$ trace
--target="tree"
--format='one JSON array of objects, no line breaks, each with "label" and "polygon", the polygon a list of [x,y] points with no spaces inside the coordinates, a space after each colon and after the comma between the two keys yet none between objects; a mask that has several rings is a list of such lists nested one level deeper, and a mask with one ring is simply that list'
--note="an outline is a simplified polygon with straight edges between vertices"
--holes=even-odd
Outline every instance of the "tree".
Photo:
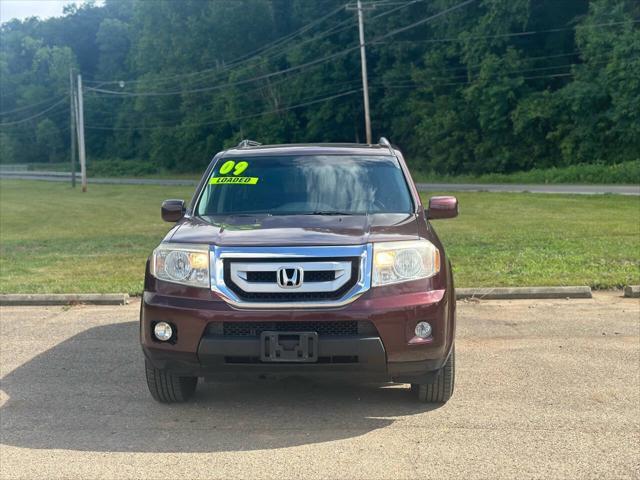
[{"label": "tree", "polygon": [[15,153],[16,151],[14,139],[5,133],[0,133],[0,163],[5,164],[9,164],[14,163],[17,161]]},{"label": "tree", "polygon": [[[248,136],[264,142],[363,141],[364,129],[357,28],[353,11],[344,9],[344,0],[109,0],[69,7],[61,19],[10,21],[0,26],[0,120],[0,134],[21,148],[12,150],[20,163],[67,157],[68,103],[43,111],[67,94],[69,67],[82,73],[85,84],[85,113],[87,152],[91,159],[142,160],[168,170],[199,171],[216,151]],[[378,2],[365,15],[373,136],[385,135],[403,148],[413,168],[451,174],[503,172],[588,162],[619,162],[637,159],[640,145],[640,26],[640,4],[631,0],[598,0],[566,2],[541,2],[537,0],[479,0],[444,15],[438,15],[453,5],[450,0],[435,0],[428,2]],[[390,37],[388,32],[437,15],[429,21]]]},{"label": "tree", "polygon": [[36,129],[36,135],[37,143],[43,153],[43,157],[47,158],[48,162],[52,163],[60,159],[63,143],[60,131],[53,121],[49,119],[46,119],[39,122]]}]

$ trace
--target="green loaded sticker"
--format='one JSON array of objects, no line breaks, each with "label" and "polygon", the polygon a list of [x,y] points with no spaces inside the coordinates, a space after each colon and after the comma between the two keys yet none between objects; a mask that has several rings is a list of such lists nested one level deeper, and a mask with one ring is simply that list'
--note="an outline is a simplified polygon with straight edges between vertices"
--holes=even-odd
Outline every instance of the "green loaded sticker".
[{"label": "green loaded sticker", "polygon": [[243,177],[237,176],[244,172],[249,166],[248,162],[244,161],[236,162],[232,160],[228,160],[219,169],[218,174],[223,176],[213,177],[210,179],[209,184],[251,185],[257,184],[259,179],[258,177]]},{"label": "green loaded sticker", "polygon": [[234,184],[249,185],[253,185],[257,184],[259,179],[256,177],[214,177],[210,179],[210,184]]}]

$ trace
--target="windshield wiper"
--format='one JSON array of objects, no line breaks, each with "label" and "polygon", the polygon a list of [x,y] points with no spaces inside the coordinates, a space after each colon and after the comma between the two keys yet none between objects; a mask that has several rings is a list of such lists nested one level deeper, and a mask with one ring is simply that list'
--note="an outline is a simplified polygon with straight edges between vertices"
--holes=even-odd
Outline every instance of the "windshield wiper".
[{"label": "windshield wiper", "polygon": [[310,213],[306,213],[303,215],[333,215],[337,216],[346,215],[352,215],[354,214],[349,212],[335,211],[315,211]]},{"label": "windshield wiper", "polygon": [[220,213],[209,214],[202,216],[196,215],[196,218],[204,219],[205,216],[210,218],[217,217],[239,217],[244,218],[249,217],[272,216],[274,216],[270,213],[265,213],[226,213],[218,214]]}]

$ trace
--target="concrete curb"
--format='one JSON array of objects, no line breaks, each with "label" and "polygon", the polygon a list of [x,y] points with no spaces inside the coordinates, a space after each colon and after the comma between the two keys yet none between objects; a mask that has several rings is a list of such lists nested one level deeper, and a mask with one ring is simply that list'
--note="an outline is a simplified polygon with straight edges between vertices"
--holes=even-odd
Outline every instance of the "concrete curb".
[{"label": "concrete curb", "polygon": [[625,287],[624,292],[624,297],[629,298],[640,298],[640,285],[638,285],[632,286],[630,285]]},{"label": "concrete curb", "polygon": [[120,293],[121,294],[4,294],[0,295],[0,306],[45,306],[66,305],[79,304],[102,305],[124,305],[129,303],[129,295]]},{"label": "concrete curb", "polygon": [[592,298],[591,288],[587,286],[569,286],[565,287],[505,287],[483,288],[460,288],[456,289],[456,299],[472,298],[491,300],[539,299],[585,298]]}]

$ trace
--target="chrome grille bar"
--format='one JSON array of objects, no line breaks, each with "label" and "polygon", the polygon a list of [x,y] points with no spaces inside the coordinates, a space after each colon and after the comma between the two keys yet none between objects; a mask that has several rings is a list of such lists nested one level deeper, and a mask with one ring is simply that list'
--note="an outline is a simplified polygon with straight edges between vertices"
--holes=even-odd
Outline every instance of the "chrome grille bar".
[{"label": "chrome grille bar", "polygon": [[277,272],[279,268],[292,269],[300,268],[303,272],[320,271],[332,271],[336,274],[333,281],[311,282],[305,279],[300,287],[296,288],[296,292],[332,292],[337,290],[348,282],[351,277],[351,261],[343,261],[283,262],[279,263],[273,262],[240,262],[232,261],[230,265],[231,280],[245,292],[281,292],[282,288],[275,282],[252,282],[248,280],[248,272]]},{"label": "chrome grille bar", "polygon": [[[370,244],[349,246],[287,247],[226,247],[214,246],[211,250],[211,288],[224,300],[235,307],[259,309],[292,308],[323,308],[343,306],[353,301],[370,288],[371,276],[372,248]],[[342,287],[349,288],[340,298],[328,300],[252,301],[241,299],[225,282],[225,261],[229,261],[228,267],[233,283],[248,293],[264,293],[287,292],[271,282],[248,282],[247,272],[258,271],[267,272],[276,271],[280,268],[301,268],[308,271],[336,271],[334,280],[323,282],[314,281],[302,285],[291,292],[321,293],[337,291]],[[346,285],[353,275],[352,263],[353,258],[357,258],[357,279],[351,289]]]}]

